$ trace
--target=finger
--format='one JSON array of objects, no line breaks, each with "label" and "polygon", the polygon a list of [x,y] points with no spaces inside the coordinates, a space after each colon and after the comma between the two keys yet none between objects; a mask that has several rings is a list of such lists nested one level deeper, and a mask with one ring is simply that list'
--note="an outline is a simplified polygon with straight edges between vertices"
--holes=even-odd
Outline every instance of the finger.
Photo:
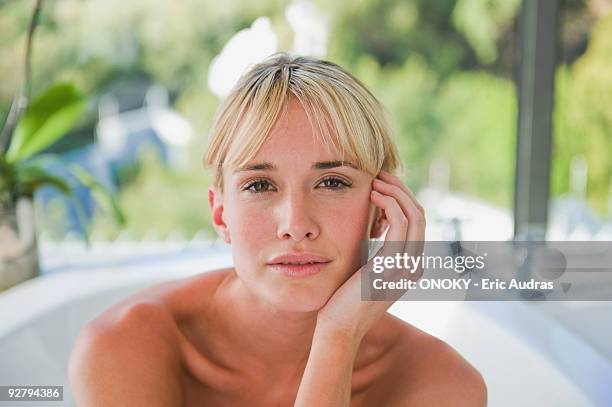
[{"label": "finger", "polygon": [[405,241],[407,235],[409,222],[402,209],[399,205],[396,199],[388,195],[384,195],[376,190],[371,190],[371,198],[374,204],[381,208],[384,212],[390,226],[385,238],[386,241]]},{"label": "finger", "polygon": [[[408,235],[409,222],[399,204],[397,199],[388,195],[383,195],[373,189],[372,194],[372,201],[384,210],[390,224],[390,227],[385,238],[385,242],[375,256],[394,257],[398,254],[402,255],[406,250],[406,245],[408,245],[408,252],[412,254],[418,254],[422,251],[423,237],[414,242],[407,242],[406,236]],[[405,276],[411,278],[420,277],[420,274],[416,276],[408,270],[398,270],[394,268],[387,270],[387,280],[398,280]]]},{"label": "finger", "polygon": [[406,240],[423,240],[425,228],[425,218],[422,212],[420,212],[411,197],[401,188],[393,184],[387,183],[379,179],[375,179],[373,183],[373,187],[384,195],[391,196],[396,199],[399,205],[409,221],[408,231],[406,236]]},{"label": "finger", "polygon": [[404,191],[405,193],[409,195],[414,202],[418,210],[424,215],[424,209],[421,205],[416,198],[415,194],[396,176],[382,169],[378,175],[380,179],[388,183],[395,185]]}]

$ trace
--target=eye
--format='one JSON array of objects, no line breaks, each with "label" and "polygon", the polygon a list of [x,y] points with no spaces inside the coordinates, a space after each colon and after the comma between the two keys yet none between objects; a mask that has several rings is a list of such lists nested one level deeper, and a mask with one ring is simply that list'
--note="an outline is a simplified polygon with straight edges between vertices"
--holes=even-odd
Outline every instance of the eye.
[{"label": "eye", "polygon": [[[257,194],[270,192],[274,190],[269,188],[273,185],[270,182],[264,179],[257,179],[252,181],[242,188],[243,191],[249,191],[250,193]],[[320,182],[320,184],[323,184],[323,188],[334,190],[342,190],[351,187],[351,183],[342,179],[338,177],[327,177]]]},{"label": "eye", "polygon": [[325,188],[331,189],[334,190],[340,190],[351,187],[351,183],[340,178],[336,177],[327,177],[320,182],[322,183],[326,183]]},{"label": "eye", "polygon": [[258,179],[251,182],[243,188],[243,190],[248,191],[252,193],[260,193],[269,192],[267,188],[267,187],[271,185],[267,180],[262,179]]}]

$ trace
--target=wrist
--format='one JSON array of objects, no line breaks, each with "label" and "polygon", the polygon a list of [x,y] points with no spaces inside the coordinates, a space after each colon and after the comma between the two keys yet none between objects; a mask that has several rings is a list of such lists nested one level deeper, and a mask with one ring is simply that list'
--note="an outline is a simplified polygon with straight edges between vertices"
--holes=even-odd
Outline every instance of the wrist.
[{"label": "wrist", "polygon": [[315,331],[311,349],[311,357],[316,356],[325,359],[327,366],[348,366],[352,367],[357,356],[360,342],[354,338],[346,335],[342,332],[323,330]]},{"label": "wrist", "polygon": [[356,326],[345,326],[318,317],[313,340],[323,342],[332,347],[340,347],[344,349],[357,349],[364,335],[361,332]]}]

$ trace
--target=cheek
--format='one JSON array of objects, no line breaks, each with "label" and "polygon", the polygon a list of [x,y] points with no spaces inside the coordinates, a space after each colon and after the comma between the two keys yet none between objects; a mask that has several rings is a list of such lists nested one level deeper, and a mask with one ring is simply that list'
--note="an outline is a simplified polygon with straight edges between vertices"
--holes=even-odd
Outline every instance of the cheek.
[{"label": "cheek", "polygon": [[259,209],[254,205],[246,205],[242,203],[233,201],[237,203],[226,208],[227,214],[227,223],[230,234],[234,265],[244,281],[248,281],[255,286],[258,284],[256,269],[264,259],[261,257],[263,242],[269,241],[273,229],[271,229],[269,216],[266,212]]},{"label": "cheek", "polygon": [[333,228],[337,236],[343,236],[348,239],[352,240],[356,239],[358,240],[365,239],[368,225],[370,206],[369,196],[362,196],[360,195],[349,201],[340,201],[327,210],[329,216],[329,220],[328,224]]},{"label": "cheek", "polygon": [[341,268],[350,274],[343,274],[339,284],[349,275],[360,267],[363,262],[364,252],[361,251],[368,247],[362,244],[369,238],[368,224],[370,209],[369,192],[367,196],[360,196],[343,205],[334,205],[327,222],[327,239],[333,243],[341,257]]},{"label": "cheek", "polygon": [[228,225],[233,241],[244,240],[255,245],[258,241],[262,241],[274,231],[273,224],[269,211],[265,210],[256,205],[239,204],[232,207],[231,212],[228,217],[229,220]]}]

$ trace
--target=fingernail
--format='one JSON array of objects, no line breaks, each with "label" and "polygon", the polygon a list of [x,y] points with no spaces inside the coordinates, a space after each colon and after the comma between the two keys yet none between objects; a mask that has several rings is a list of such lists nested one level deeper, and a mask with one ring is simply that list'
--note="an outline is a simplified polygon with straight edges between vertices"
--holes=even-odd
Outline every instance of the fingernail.
[{"label": "fingernail", "polygon": [[383,195],[378,192],[378,191],[372,190],[371,192],[375,195]]}]

